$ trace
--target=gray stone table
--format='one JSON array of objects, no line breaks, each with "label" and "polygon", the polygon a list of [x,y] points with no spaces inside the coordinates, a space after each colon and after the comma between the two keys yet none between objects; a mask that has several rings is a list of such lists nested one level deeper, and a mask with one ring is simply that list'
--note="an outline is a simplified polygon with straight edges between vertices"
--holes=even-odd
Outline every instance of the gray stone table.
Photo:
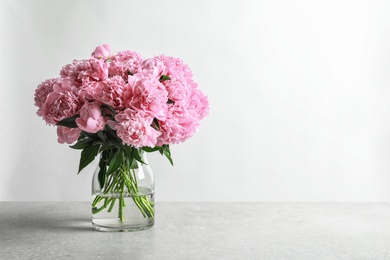
[{"label": "gray stone table", "polygon": [[301,260],[336,259],[390,259],[390,205],[385,203],[254,203],[250,202],[240,203],[179,203],[156,202],[156,224],[152,229],[129,233],[108,233],[93,231],[90,226],[90,205],[85,202],[0,202],[0,259],[167,259],[297,259]]}]

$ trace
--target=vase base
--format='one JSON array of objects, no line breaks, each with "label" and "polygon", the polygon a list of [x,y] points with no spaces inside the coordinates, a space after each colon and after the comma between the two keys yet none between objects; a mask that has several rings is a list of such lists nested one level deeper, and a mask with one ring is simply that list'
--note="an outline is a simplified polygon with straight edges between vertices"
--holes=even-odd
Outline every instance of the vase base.
[{"label": "vase base", "polygon": [[146,223],[142,223],[142,225],[138,224],[121,223],[120,221],[116,220],[104,220],[106,221],[99,220],[100,223],[95,223],[95,221],[92,222],[92,229],[99,231],[106,232],[132,232],[144,230],[148,229],[154,226],[154,221],[153,219],[149,219]]}]

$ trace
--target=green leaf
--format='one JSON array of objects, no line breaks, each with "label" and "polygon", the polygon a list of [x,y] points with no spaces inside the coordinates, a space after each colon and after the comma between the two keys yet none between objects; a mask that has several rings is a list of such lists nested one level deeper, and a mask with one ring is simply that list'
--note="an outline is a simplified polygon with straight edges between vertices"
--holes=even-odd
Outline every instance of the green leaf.
[{"label": "green leaf", "polygon": [[156,146],[152,148],[153,147],[148,147],[144,146],[146,147],[142,147],[142,150],[146,152],[150,152],[148,153],[152,152],[159,151],[163,149],[161,146]]},{"label": "green leaf", "polygon": [[116,132],[107,125],[106,124],[105,130],[107,138],[112,144],[119,148],[120,148],[124,145],[122,145],[122,141],[116,134]]},{"label": "green leaf", "polygon": [[116,171],[118,170],[122,163],[122,154],[121,150],[118,149],[116,153],[114,155],[109,162],[108,168],[107,171],[107,175],[111,174]]},{"label": "green leaf", "polygon": [[80,135],[80,138],[79,139],[88,137],[89,138],[93,139],[94,140],[98,140],[98,138],[96,134],[85,132],[87,131],[82,131]]},{"label": "green leaf", "polygon": [[133,157],[131,149],[132,151],[132,149],[133,148],[127,145],[123,145],[122,148],[125,154],[125,157],[130,159],[130,158],[132,159]]},{"label": "green leaf", "polygon": [[139,150],[137,148],[133,148],[132,151],[132,152],[134,159],[142,163],[142,164],[146,164],[142,159],[141,155],[139,154]]},{"label": "green leaf", "polygon": [[105,151],[113,149],[116,149],[117,147],[111,143],[109,142],[104,142],[106,143],[102,143],[100,151],[102,152]]},{"label": "green leaf", "polygon": [[63,126],[71,128],[76,128],[78,127],[75,121],[76,119],[77,118],[81,116],[77,114],[78,115],[71,116],[73,117],[66,118],[58,122],[56,125],[61,126]]},{"label": "green leaf", "polygon": [[162,146],[163,148],[163,153],[167,158],[173,167],[173,164],[174,166],[171,156],[169,145],[164,145]]},{"label": "green leaf", "polygon": [[106,141],[106,137],[103,132],[104,131],[98,131],[97,134],[100,139],[104,142]]},{"label": "green leaf", "polygon": [[102,157],[99,162],[99,167],[100,169],[98,175],[98,180],[101,188],[103,188],[105,183],[107,168],[107,166],[104,158]]},{"label": "green leaf", "polygon": [[162,75],[159,80],[161,82],[167,80],[171,80],[171,78],[170,77],[166,75]]},{"label": "green leaf", "polygon": [[132,169],[138,169],[138,164],[136,159],[135,161],[132,157],[131,160],[129,163],[129,168]]},{"label": "green leaf", "polygon": [[83,149],[82,153],[81,151],[81,156],[79,165],[79,169],[78,173],[80,173],[87,165],[91,163],[99,152],[100,144],[94,144],[96,145],[89,146]]},{"label": "green leaf", "polygon": [[92,145],[94,141],[94,140],[88,137],[87,137],[83,139],[78,138],[80,139],[74,144],[75,145],[69,146],[69,147],[73,149],[83,149],[87,147]]}]

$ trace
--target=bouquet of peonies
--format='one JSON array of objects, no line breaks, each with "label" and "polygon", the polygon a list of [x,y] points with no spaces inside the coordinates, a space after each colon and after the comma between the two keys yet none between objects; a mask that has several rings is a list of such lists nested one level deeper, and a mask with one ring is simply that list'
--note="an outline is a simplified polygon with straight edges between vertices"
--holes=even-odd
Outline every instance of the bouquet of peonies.
[{"label": "bouquet of peonies", "polygon": [[[79,172],[90,163],[100,154],[100,163],[99,182],[102,187],[110,185],[116,187],[114,183],[106,183],[109,175],[114,175],[132,168],[137,163],[143,163],[141,153],[158,151],[172,161],[170,154],[169,145],[183,142],[194,134],[198,127],[200,121],[208,114],[208,99],[197,87],[197,83],[192,80],[192,73],[188,66],[177,58],[162,55],[144,60],[138,52],[127,50],[113,54],[109,45],[105,44],[96,48],[89,59],[83,60],[75,60],[70,64],[64,66],[60,72],[60,77],[46,80],[39,84],[35,92],[35,104],[38,108],[37,115],[43,118],[47,124],[56,126],[59,143],[75,144],[69,147],[82,150],[79,167]],[[136,185],[125,176],[111,181],[123,182],[126,190],[132,194],[137,193]],[[143,199],[136,204],[145,216],[152,217],[153,213],[148,204],[147,200]],[[97,197],[95,205],[102,197]]]}]

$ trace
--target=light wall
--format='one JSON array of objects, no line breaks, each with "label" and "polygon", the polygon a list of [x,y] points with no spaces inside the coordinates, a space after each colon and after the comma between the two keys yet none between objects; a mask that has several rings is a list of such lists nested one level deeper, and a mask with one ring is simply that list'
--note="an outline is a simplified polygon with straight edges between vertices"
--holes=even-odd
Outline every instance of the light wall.
[{"label": "light wall", "polygon": [[390,1],[357,1],[349,0],[325,1],[195,0],[136,1],[102,0],[86,1],[66,0],[2,0],[0,7],[1,86],[0,105],[1,127],[0,200],[89,200],[93,166],[77,175],[79,152],[57,143],[55,129],[46,125],[35,113],[33,98],[35,88],[44,79],[57,77],[61,67],[75,59],[87,58],[97,45],[109,43],[115,51],[136,50],[146,57],[163,54],[180,57],[191,67],[201,90],[208,95],[211,107],[210,113],[195,136],[185,143],[172,147],[174,167],[158,154],[149,157],[156,176],[156,199],[162,201],[390,201],[390,11]]}]

